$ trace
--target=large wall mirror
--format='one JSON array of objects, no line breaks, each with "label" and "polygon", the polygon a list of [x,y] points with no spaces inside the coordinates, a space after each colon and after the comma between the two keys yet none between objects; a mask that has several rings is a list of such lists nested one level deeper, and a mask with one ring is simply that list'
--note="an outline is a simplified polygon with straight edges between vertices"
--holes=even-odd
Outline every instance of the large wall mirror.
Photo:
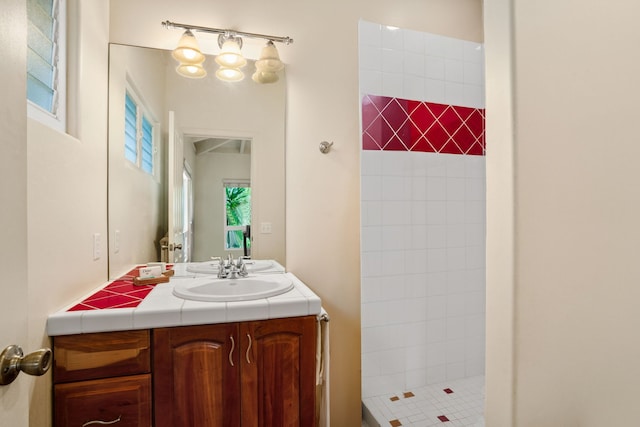
[{"label": "large wall mirror", "polygon": [[[232,83],[219,81],[215,76],[216,63],[209,57],[204,65],[208,75],[200,79],[185,78],[175,72],[176,64],[167,50],[111,44],[109,61],[109,165],[108,169],[109,277],[114,279],[135,265],[164,258],[170,262],[196,262],[209,260],[213,256],[241,255],[246,252],[256,259],[273,259],[284,265],[285,259],[285,152],[285,122],[286,86],[283,71],[277,83],[257,84],[251,78],[251,60],[247,66],[244,80]],[[234,220],[240,224],[229,224],[229,207],[234,207],[241,217]]]}]

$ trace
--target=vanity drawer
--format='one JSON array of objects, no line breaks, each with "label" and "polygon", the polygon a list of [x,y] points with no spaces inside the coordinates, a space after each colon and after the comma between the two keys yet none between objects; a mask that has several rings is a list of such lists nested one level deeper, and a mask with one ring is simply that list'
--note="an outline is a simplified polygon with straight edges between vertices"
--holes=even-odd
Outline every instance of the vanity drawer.
[{"label": "vanity drawer", "polygon": [[57,336],[53,340],[54,353],[53,372],[53,380],[55,384],[73,381],[77,381],[146,373],[150,373],[150,334],[148,330],[113,332]]},{"label": "vanity drawer", "polygon": [[151,378],[150,374],[126,377],[102,379],[55,385],[55,402],[54,427],[84,427],[106,425],[115,425],[119,427],[151,427]]}]

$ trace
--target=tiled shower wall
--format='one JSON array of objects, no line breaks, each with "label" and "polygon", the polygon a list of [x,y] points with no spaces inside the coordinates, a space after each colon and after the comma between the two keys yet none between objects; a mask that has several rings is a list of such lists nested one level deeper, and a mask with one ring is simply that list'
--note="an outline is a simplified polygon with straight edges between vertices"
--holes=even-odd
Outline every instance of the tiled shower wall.
[{"label": "tiled shower wall", "polygon": [[362,356],[363,398],[484,373],[485,309],[485,222],[484,53],[481,44],[361,21],[359,31],[360,73],[362,108],[361,194]]}]

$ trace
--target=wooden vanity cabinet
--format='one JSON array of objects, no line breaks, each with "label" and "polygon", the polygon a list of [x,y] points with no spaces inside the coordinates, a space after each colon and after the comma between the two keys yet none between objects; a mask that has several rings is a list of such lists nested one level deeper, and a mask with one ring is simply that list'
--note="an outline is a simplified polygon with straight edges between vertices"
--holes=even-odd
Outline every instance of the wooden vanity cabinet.
[{"label": "wooden vanity cabinet", "polygon": [[152,425],[151,375],[150,369],[150,332],[142,331],[110,332],[53,337],[54,427],[75,427],[112,424],[124,427],[144,427]]},{"label": "wooden vanity cabinet", "polygon": [[154,386],[155,422],[157,427],[236,427],[312,427],[315,422],[315,383],[316,321],[315,316],[249,322],[154,329]]}]

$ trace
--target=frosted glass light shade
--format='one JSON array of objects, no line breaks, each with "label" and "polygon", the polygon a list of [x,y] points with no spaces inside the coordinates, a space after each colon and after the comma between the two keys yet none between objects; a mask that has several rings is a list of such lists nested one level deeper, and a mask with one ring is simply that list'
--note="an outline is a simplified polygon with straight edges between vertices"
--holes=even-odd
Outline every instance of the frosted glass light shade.
[{"label": "frosted glass light shade", "polygon": [[279,57],[278,52],[273,42],[269,41],[263,49],[262,49],[260,58],[255,62],[256,68],[259,71],[271,73],[274,73],[283,69],[284,66]]},{"label": "frosted glass light shade", "polygon": [[179,74],[185,77],[192,78],[204,78],[207,74],[206,70],[202,66],[201,64],[181,64],[175,69]]},{"label": "frosted glass light shade", "polygon": [[188,29],[183,35],[180,40],[177,47],[172,51],[172,57],[182,64],[203,64],[205,57],[200,50],[195,36]]},{"label": "frosted glass light shade", "polygon": [[243,80],[244,74],[240,69],[236,68],[220,67],[216,72],[216,77],[221,80],[231,82],[235,82]]},{"label": "frosted glass light shade", "polygon": [[276,72],[268,72],[257,70],[252,76],[252,80],[256,82],[257,83],[264,84],[273,83],[277,82],[279,78]]},{"label": "frosted glass light shade", "polygon": [[225,40],[222,46],[220,54],[214,60],[221,66],[227,68],[240,68],[246,65],[246,59],[242,55],[240,51],[240,46],[238,41],[232,38]]}]

